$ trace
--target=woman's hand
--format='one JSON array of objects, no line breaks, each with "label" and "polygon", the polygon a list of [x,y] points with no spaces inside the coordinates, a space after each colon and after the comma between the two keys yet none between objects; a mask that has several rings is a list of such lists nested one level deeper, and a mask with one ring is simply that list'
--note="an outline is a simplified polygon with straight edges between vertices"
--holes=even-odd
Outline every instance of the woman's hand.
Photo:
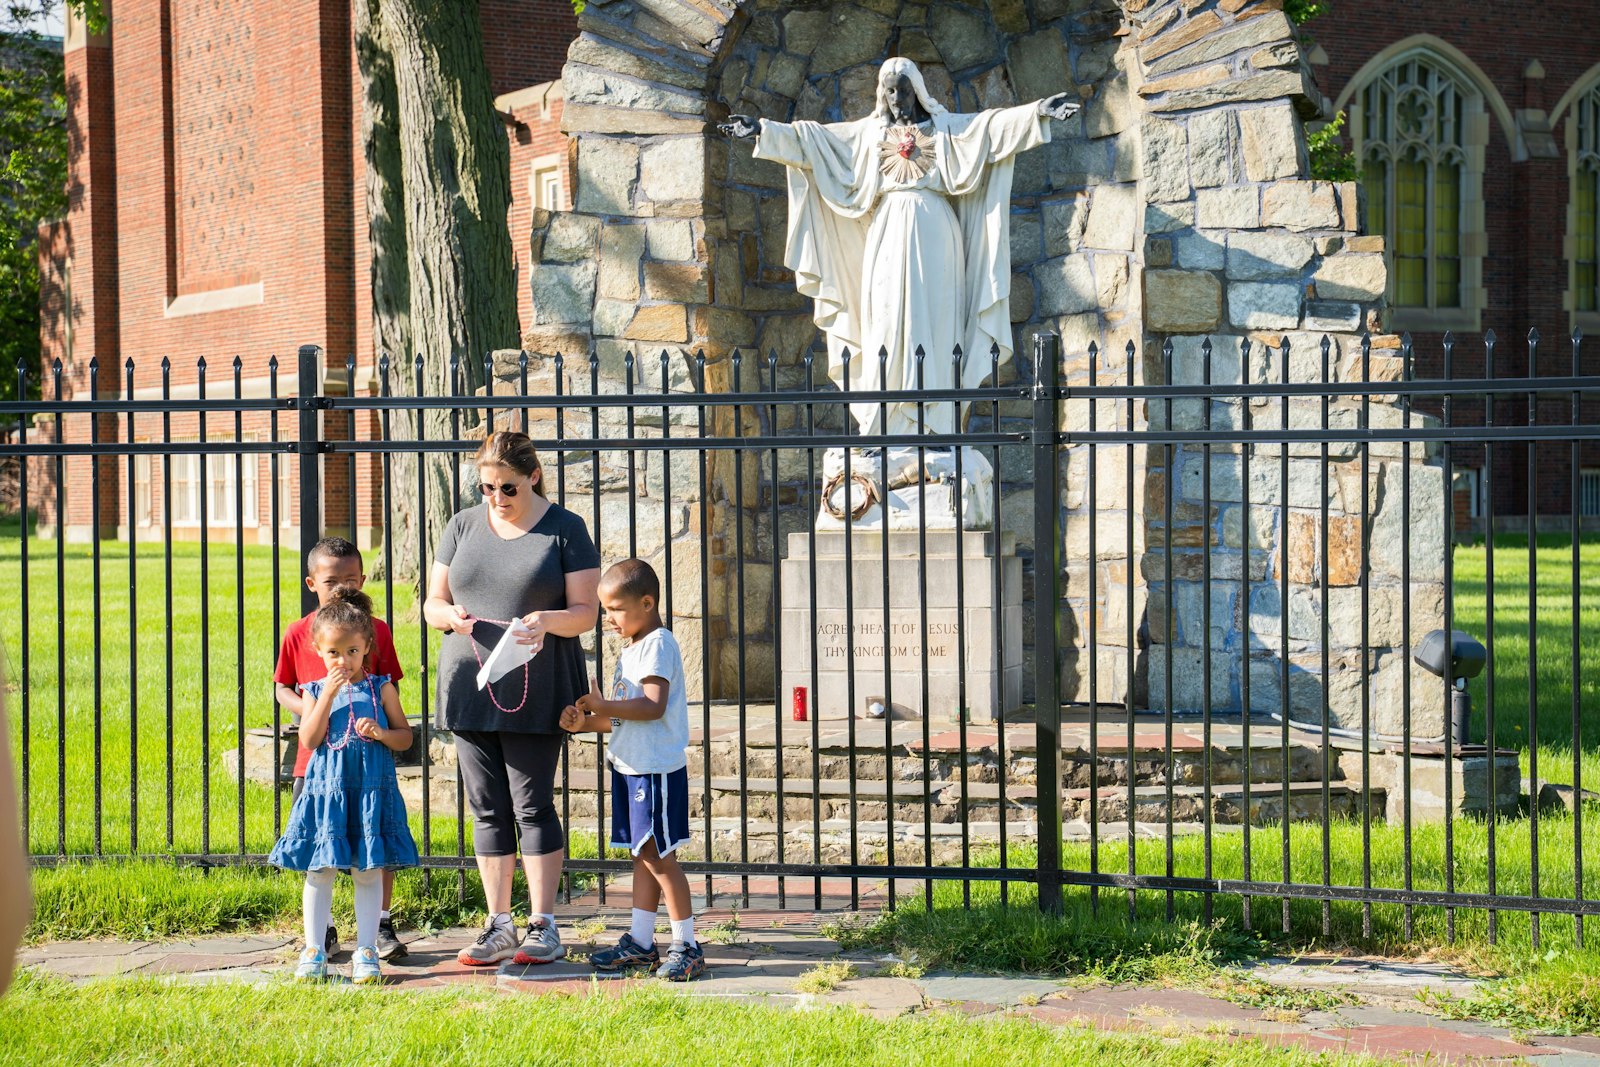
[{"label": "woman's hand", "polygon": [[470,636],[473,631],[475,621],[462,605],[452,604],[448,606],[446,620],[449,632]]},{"label": "woman's hand", "polygon": [[541,649],[546,633],[546,627],[540,612],[534,612],[522,617],[521,621],[527,630],[517,633],[516,638],[517,643],[531,648],[533,653],[537,654]]}]

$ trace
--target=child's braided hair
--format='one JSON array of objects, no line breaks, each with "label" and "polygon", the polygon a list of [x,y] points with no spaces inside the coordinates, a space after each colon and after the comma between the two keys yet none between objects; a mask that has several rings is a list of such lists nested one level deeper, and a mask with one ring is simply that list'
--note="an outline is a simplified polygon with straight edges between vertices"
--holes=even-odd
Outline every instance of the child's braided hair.
[{"label": "child's braided hair", "polygon": [[318,609],[312,620],[311,632],[314,639],[321,631],[329,629],[360,632],[370,642],[374,639],[373,604],[370,598],[358,588],[346,587],[338,590],[330,601]]}]

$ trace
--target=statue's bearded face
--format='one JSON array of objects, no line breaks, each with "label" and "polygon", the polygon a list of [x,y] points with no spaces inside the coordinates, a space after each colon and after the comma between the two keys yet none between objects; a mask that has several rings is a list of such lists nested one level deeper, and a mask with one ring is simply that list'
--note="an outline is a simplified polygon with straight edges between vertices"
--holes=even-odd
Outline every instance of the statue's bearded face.
[{"label": "statue's bearded face", "polygon": [[897,76],[893,84],[886,87],[887,96],[891,118],[898,123],[916,123],[924,120],[928,117],[917,97],[915,90],[908,76],[902,74]]}]

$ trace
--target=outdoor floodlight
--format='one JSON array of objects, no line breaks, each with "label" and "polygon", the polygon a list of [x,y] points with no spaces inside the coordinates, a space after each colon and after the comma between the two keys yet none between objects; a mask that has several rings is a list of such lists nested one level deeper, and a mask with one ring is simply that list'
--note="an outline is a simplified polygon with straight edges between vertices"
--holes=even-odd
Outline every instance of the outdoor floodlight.
[{"label": "outdoor floodlight", "polygon": [[1455,630],[1450,633],[1448,641],[1444,630],[1436,629],[1427,634],[1415,647],[1412,658],[1418,665],[1436,676],[1451,679],[1451,721],[1453,738],[1458,745],[1466,745],[1471,702],[1466,687],[1467,681],[1481,673],[1487,661],[1487,650],[1483,644],[1466,632]]}]

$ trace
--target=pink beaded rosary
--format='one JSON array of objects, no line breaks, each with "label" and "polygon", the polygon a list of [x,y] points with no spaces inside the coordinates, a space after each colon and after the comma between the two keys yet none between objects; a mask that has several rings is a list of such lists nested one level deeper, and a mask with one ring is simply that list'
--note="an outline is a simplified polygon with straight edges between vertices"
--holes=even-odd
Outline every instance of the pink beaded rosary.
[{"label": "pink beaded rosary", "polygon": [[[354,723],[357,717],[354,713],[353,698],[347,691],[347,709],[351,712],[347,718],[347,724],[344,733],[338,742],[328,742],[329,751],[340,751],[349,745],[352,740],[368,740],[354,732]],[[372,682],[372,677],[369,673],[364,679],[374,708],[379,707],[377,694]]]},{"label": "pink beaded rosary", "polygon": [[[529,686],[529,666],[526,662],[522,665],[524,685],[522,699],[515,708],[507,708],[500,704],[493,691],[492,682],[485,687],[494,706],[503,713],[513,714],[523,709],[526,703]],[[473,622],[480,621],[510,627],[515,620],[500,620],[474,616],[468,616]],[[470,634],[467,635],[481,671],[484,664],[475,639]]]}]

